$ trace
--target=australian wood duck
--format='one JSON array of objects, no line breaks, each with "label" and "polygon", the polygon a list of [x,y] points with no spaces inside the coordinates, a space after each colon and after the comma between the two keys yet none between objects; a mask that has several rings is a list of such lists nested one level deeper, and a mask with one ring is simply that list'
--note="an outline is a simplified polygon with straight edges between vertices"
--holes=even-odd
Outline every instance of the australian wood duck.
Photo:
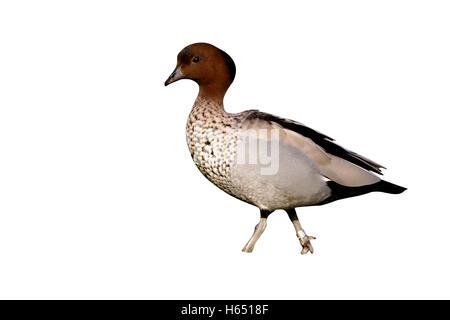
[{"label": "australian wood duck", "polygon": [[332,138],[295,121],[282,118],[255,110],[250,110],[235,114],[227,113],[224,109],[223,101],[226,91],[234,80],[236,69],[234,62],[228,54],[214,46],[206,43],[196,43],[186,47],[178,54],[176,67],[165,83],[166,86],[180,79],[191,79],[199,85],[199,93],[188,118],[186,130],[188,146],[193,160],[203,175],[222,190],[235,197],[260,208],[260,220],[256,227],[252,236],[242,251],[251,252],[266,226],[268,217],[275,209],[282,209],[286,211],[293,224],[302,248],[301,254],[314,251],[310,242],[314,237],[306,235],[298,219],[295,208],[306,206],[321,205],[342,199],[361,195],[375,191],[396,194],[403,192],[405,188],[380,179],[376,174],[381,174],[381,165],[334,143]]}]

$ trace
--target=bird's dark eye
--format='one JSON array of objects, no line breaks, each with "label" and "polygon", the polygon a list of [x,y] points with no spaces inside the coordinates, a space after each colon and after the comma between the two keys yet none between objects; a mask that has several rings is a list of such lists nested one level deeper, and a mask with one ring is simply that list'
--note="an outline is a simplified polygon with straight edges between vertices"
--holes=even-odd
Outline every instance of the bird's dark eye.
[{"label": "bird's dark eye", "polygon": [[192,61],[193,62],[195,63],[199,62],[200,58],[197,56],[193,58]]}]

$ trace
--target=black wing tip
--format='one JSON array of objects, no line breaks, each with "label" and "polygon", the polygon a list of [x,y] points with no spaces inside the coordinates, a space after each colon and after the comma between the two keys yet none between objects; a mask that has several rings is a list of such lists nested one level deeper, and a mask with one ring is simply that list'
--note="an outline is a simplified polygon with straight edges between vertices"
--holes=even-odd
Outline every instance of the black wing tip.
[{"label": "black wing tip", "polygon": [[384,175],[381,169],[382,168],[375,168],[371,167],[371,170],[380,175]]}]

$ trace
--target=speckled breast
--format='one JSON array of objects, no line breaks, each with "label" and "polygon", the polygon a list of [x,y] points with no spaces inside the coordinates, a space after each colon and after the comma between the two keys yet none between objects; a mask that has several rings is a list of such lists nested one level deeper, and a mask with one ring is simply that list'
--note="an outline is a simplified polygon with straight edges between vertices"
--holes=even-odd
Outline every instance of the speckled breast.
[{"label": "speckled breast", "polygon": [[235,191],[231,182],[231,169],[234,164],[236,154],[237,142],[237,135],[231,129],[219,120],[213,121],[206,119],[201,119],[191,115],[188,120],[186,131],[187,142],[193,161],[205,177],[217,186],[226,192],[236,196]]}]

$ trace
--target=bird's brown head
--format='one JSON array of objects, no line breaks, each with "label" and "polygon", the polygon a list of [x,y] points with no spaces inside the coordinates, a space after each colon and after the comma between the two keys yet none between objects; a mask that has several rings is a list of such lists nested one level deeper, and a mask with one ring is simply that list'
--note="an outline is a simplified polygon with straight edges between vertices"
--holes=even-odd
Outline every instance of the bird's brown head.
[{"label": "bird's brown head", "polygon": [[216,47],[210,44],[204,43],[196,43],[188,46],[181,50],[177,57],[177,65],[174,71],[165,82],[166,86],[180,79],[189,79],[194,81],[199,85],[200,89],[199,95],[205,96],[211,98],[223,99],[226,91],[233,81],[235,76],[236,68],[234,62],[228,54]]}]

